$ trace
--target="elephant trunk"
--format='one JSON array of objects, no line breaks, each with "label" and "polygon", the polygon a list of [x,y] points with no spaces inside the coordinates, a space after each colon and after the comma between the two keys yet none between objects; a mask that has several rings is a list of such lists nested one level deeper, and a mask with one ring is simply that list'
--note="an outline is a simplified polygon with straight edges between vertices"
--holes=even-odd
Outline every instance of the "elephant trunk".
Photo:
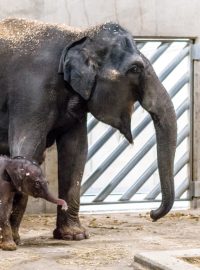
[{"label": "elephant trunk", "polygon": [[160,206],[157,210],[152,210],[150,214],[151,218],[155,221],[162,217],[168,213],[172,207],[174,202],[174,179],[173,175],[174,167],[174,159],[176,147],[177,131],[176,121],[176,117],[173,105],[171,100],[167,92],[163,86],[160,82],[148,60],[144,58],[147,65],[145,72],[145,77],[144,81],[143,92],[140,96],[139,100],[141,104],[150,114],[153,120],[156,133],[157,143],[157,151],[158,167],[161,185],[162,201]]},{"label": "elephant trunk", "polygon": [[67,202],[66,204],[65,200],[59,198],[55,198],[49,191],[45,197],[46,200],[52,203],[62,206],[63,211],[64,210],[67,210]]},{"label": "elephant trunk", "polygon": [[[158,166],[161,185],[162,198],[162,202],[159,208],[155,210],[151,211],[150,215],[152,219],[156,221],[158,219],[162,217],[168,213],[172,207],[174,202],[174,178],[173,174],[174,168],[174,158],[176,146],[176,117],[172,106],[168,106],[167,115],[161,115],[159,119],[155,114],[151,114],[154,124],[156,132],[157,144],[157,152]],[[165,102],[169,104],[170,100],[166,96]],[[167,106],[167,104],[164,105]]]}]

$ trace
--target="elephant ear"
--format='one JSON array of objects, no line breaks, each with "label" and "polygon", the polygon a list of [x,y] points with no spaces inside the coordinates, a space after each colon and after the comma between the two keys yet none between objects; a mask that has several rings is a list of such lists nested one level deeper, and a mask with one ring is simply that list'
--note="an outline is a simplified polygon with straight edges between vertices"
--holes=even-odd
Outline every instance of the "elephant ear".
[{"label": "elephant ear", "polygon": [[95,83],[95,75],[96,77],[95,65],[92,60],[90,56],[91,52],[89,51],[88,47],[91,41],[89,38],[85,37],[70,44],[63,50],[60,61],[58,73],[60,74],[64,74],[64,79],[72,88],[75,91],[83,98],[87,101],[89,99],[92,91],[92,89]]},{"label": "elephant ear", "polygon": [[22,175],[24,171],[24,169],[20,166],[19,166],[15,160],[10,160],[7,165],[5,169],[5,175],[7,179],[8,177],[10,181],[18,191],[21,191],[22,182],[23,178]]}]

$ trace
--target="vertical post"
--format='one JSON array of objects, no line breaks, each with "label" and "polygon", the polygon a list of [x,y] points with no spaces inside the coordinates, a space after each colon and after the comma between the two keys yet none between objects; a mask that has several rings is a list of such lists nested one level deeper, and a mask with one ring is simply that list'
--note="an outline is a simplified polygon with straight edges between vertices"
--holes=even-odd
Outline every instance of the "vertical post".
[{"label": "vertical post", "polygon": [[191,208],[195,209],[196,208],[200,208],[200,198],[199,193],[200,185],[200,40],[198,40],[198,42],[194,45],[193,46],[192,52],[193,66],[193,80],[192,95],[193,109],[191,122],[192,128],[192,155],[191,160],[192,164],[191,177],[190,176],[191,182],[190,187],[192,199],[191,204]]}]

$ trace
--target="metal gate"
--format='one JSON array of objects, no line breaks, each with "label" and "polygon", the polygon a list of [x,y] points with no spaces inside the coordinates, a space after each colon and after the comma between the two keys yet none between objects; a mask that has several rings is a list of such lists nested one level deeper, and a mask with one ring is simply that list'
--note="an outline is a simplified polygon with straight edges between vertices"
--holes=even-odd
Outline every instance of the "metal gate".
[{"label": "metal gate", "polygon": [[[156,139],[154,129],[151,118],[142,108],[138,103],[136,103],[132,119],[132,132],[134,140],[134,145],[130,146],[126,140],[114,129],[104,124],[97,121],[94,117],[90,115],[88,121],[88,134],[89,146],[88,161],[86,165],[81,192],[81,204],[83,210],[83,206],[94,205],[93,210],[98,210],[103,205],[103,210],[124,209],[121,205],[125,204],[132,203],[131,208],[135,205],[143,203],[145,208],[154,207],[153,203],[159,203],[161,199],[159,177],[157,169],[156,150]],[[160,80],[164,85],[171,96],[176,112],[178,124],[178,138],[174,172],[175,180],[175,197],[179,207],[183,201],[189,201],[189,176],[190,172],[189,167],[190,139],[190,106],[191,64],[190,49],[192,44],[190,40],[182,39],[177,40],[137,40],[137,45],[140,50],[151,62]]]}]

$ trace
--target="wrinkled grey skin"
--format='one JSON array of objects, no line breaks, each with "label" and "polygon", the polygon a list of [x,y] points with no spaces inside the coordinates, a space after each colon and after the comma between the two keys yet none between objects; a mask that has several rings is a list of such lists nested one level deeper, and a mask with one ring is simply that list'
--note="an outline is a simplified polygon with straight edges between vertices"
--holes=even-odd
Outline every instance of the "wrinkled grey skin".
[{"label": "wrinkled grey skin", "polygon": [[[0,89],[1,93],[0,108],[0,153],[8,154],[12,157],[21,156],[42,163],[43,152],[56,141],[58,154],[58,168],[59,196],[68,203],[68,209],[65,213],[58,206],[57,221],[54,237],[58,239],[80,240],[88,237],[88,233],[81,225],[78,217],[80,200],[80,186],[87,155],[87,137],[86,120],[87,112],[91,112],[97,119],[116,128],[132,143],[132,137],[130,127],[130,123],[133,105],[138,100],[145,110],[149,112],[153,120],[156,132],[157,142],[158,162],[162,193],[162,202],[159,208],[151,212],[152,219],[157,220],[169,212],[174,202],[173,166],[176,144],[176,118],[172,103],[166,91],[158,79],[150,63],[137,49],[131,34],[113,22],[83,31],[77,31],[52,25],[44,25],[22,20],[8,20],[0,23],[0,29],[7,29],[0,34]],[[14,206],[11,221],[17,232],[27,201],[27,196],[19,195],[14,198]]]},{"label": "wrinkled grey skin", "polygon": [[49,193],[48,188],[48,183],[45,178],[40,167],[30,161],[19,158],[15,159],[11,159],[6,157],[0,157],[0,227],[2,230],[2,242],[0,246],[3,250],[16,250],[16,244],[19,240],[19,237],[16,238],[16,234],[12,235],[12,230],[10,224],[10,217],[12,209],[13,199],[16,192],[21,192],[32,196],[36,198],[38,197],[43,198],[50,202],[60,205],[65,205],[65,202],[63,200],[57,199]]}]

